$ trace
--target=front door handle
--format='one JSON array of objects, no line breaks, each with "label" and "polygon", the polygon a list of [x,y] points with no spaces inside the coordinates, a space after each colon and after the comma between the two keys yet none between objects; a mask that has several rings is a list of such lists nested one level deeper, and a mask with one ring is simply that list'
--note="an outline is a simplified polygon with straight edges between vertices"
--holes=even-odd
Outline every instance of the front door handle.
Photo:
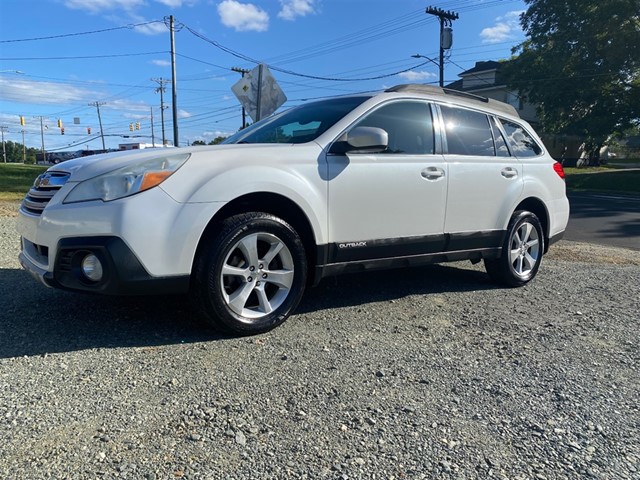
[{"label": "front door handle", "polygon": [[445,173],[444,169],[437,167],[427,167],[421,171],[421,176],[428,180],[437,180],[444,177]]},{"label": "front door handle", "polygon": [[501,175],[505,178],[509,179],[512,178],[517,177],[518,173],[517,170],[511,167],[506,167],[501,170]]}]

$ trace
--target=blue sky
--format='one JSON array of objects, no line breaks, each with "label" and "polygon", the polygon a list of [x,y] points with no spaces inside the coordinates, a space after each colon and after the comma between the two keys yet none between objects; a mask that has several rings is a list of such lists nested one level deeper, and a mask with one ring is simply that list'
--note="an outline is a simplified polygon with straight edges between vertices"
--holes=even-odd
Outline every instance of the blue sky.
[{"label": "blue sky", "polygon": [[[156,143],[161,139],[160,96],[152,79],[171,79],[170,34],[164,19],[173,14],[176,21],[177,106],[180,145],[234,133],[241,125],[241,108],[230,87],[241,77],[231,67],[252,69],[257,61],[268,64],[288,99],[285,108],[313,98],[375,90],[401,83],[438,82],[437,65],[410,57],[415,53],[438,59],[439,25],[436,18],[424,12],[428,5],[457,12],[460,18],[453,23],[454,42],[445,71],[445,82],[455,81],[461,71],[472,68],[476,61],[509,58],[511,48],[524,39],[517,17],[526,8],[521,0],[457,0],[428,2],[409,0],[0,0],[0,125],[6,126],[5,139],[21,142],[24,128],[26,145],[41,148],[40,117],[44,117],[45,148],[49,151],[102,148],[96,108],[88,105],[99,101],[107,148],[117,148],[118,143],[151,142],[151,107],[153,111]],[[166,84],[165,136],[172,144],[171,83]],[[140,122],[140,130],[130,132],[129,124]],[[63,136],[57,126],[58,118],[66,130]],[[21,128],[20,115],[27,123]]]}]

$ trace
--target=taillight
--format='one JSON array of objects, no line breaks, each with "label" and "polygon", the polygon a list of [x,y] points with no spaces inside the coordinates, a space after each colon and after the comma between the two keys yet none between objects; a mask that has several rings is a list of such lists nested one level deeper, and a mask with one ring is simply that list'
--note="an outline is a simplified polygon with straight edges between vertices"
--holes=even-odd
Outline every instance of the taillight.
[{"label": "taillight", "polygon": [[553,165],[554,170],[558,175],[560,178],[565,179],[565,174],[564,170],[562,166],[559,162],[555,162]]}]

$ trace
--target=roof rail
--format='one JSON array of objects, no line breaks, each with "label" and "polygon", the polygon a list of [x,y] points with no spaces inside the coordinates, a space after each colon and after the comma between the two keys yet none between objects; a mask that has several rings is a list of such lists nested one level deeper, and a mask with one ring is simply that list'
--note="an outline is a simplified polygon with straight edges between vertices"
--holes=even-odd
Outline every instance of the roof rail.
[{"label": "roof rail", "polygon": [[503,102],[468,92],[466,92],[423,84],[402,84],[386,89],[385,92],[411,92],[438,95],[449,95],[487,104],[495,109],[510,115],[519,116],[517,111],[513,106]]}]

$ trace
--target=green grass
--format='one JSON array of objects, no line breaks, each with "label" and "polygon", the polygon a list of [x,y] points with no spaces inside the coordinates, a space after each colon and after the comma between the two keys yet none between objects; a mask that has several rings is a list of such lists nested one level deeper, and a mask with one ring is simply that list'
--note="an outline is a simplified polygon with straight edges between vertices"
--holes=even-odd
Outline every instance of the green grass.
[{"label": "green grass", "polygon": [[47,169],[47,166],[17,164],[11,163],[0,163],[0,200],[9,201],[22,199],[32,185],[36,177]]},{"label": "green grass", "polygon": [[589,167],[580,169],[570,168],[565,169],[567,189],[570,191],[591,191],[640,195],[640,170],[626,170],[612,169],[604,167]]}]

